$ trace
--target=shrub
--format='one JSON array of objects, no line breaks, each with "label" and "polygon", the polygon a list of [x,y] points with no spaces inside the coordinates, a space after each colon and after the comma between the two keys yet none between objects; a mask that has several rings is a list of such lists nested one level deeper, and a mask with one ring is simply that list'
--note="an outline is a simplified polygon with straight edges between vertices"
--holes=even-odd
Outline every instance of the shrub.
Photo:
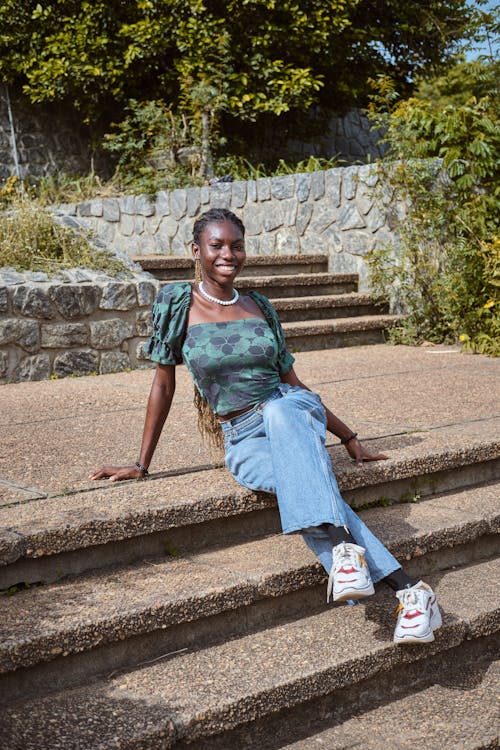
[{"label": "shrub", "polygon": [[184,115],[176,113],[162,101],[148,101],[140,103],[135,100],[131,100],[126,110],[126,116],[121,122],[114,125],[114,132],[105,135],[102,147],[117,158],[117,162],[114,180],[122,190],[126,189],[130,192],[141,192],[153,194],[158,191],[199,184],[201,180],[197,176],[200,159],[200,152],[196,145],[192,124]]},{"label": "shrub", "polygon": [[[371,115],[377,127],[385,126],[390,149],[381,166],[385,177],[395,190],[395,198],[406,206],[405,215],[398,222],[399,241],[394,245],[373,251],[368,257],[374,290],[381,293],[391,286],[398,306],[408,313],[406,320],[392,332],[392,340],[406,343],[426,340],[449,343],[461,341],[466,350],[493,355],[500,354],[499,286],[500,246],[498,218],[500,134],[498,100],[493,91],[479,99],[473,96],[465,104],[434,107],[432,103],[414,98],[398,102],[389,81],[383,79],[379,84],[379,96]],[[385,112],[380,103],[389,104]]]}]

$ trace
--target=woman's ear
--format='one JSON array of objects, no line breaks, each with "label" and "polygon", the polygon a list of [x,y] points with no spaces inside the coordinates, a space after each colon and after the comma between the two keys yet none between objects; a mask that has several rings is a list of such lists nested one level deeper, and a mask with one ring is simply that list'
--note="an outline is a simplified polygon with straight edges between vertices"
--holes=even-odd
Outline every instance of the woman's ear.
[{"label": "woman's ear", "polygon": [[192,255],[194,259],[199,259],[200,252],[199,247],[196,243],[193,242],[191,245],[191,249]]}]

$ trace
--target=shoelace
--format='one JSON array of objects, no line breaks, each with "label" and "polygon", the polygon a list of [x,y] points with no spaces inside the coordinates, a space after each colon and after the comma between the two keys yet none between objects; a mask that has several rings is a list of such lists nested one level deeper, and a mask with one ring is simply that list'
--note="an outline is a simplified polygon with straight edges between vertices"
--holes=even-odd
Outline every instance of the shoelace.
[{"label": "shoelace", "polygon": [[425,609],[424,603],[422,600],[422,596],[423,592],[420,590],[410,589],[405,591],[401,600],[401,610],[398,608],[397,615],[400,611],[419,607]]},{"label": "shoelace", "polygon": [[328,581],[327,590],[327,603],[329,603],[333,588],[335,571],[345,563],[349,563],[358,566],[359,564],[359,556],[356,550],[349,547],[344,543],[342,543],[334,547],[333,562]]}]

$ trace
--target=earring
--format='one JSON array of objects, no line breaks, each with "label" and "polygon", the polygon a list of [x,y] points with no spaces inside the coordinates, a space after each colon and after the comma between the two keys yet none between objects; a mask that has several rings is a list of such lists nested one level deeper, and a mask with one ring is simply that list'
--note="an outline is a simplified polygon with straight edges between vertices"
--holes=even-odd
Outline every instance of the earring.
[{"label": "earring", "polygon": [[199,284],[202,280],[202,276],[201,263],[199,259],[200,258],[195,258],[194,265],[194,277],[195,283]]}]

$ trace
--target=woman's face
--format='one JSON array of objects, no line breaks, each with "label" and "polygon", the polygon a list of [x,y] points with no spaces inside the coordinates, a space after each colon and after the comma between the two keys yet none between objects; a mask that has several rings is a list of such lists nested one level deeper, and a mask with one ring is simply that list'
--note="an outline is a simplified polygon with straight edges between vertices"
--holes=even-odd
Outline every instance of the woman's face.
[{"label": "woman's face", "polygon": [[212,222],[206,226],[200,237],[200,243],[192,245],[193,256],[200,260],[203,278],[204,282],[208,280],[220,285],[231,283],[244,266],[246,255],[244,245],[244,238],[240,229],[230,221],[222,221],[220,222]]}]

